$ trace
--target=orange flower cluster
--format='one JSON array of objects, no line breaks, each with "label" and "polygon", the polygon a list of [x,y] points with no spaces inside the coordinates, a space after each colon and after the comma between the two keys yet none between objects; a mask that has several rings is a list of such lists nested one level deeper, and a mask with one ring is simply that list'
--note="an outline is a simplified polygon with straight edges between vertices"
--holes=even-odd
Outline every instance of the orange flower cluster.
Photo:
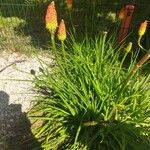
[{"label": "orange flower cluster", "polygon": [[74,0],[66,0],[66,3],[69,10],[72,9],[73,1]]},{"label": "orange flower cluster", "polygon": [[[47,11],[45,19],[46,23],[46,27],[50,32],[52,35],[53,37],[54,35],[58,25],[57,18],[57,12],[55,8],[55,4],[53,0],[49,5]],[[66,38],[66,29],[65,24],[63,19],[62,19],[60,24],[59,26],[58,33],[57,35],[59,40],[64,41]]]},{"label": "orange flower cluster", "polygon": [[142,37],[145,33],[147,28],[148,22],[146,19],[143,23],[142,22],[139,28],[139,32],[138,30],[139,37]]},{"label": "orange flower cluster", "polygon": [[65,24],[63,19],[62,19],[60,24],[59,27],[58,31],[58,35],[57,35],[59,40],[62,41],[64,41],[66,38],[66,29]]},{"label": "orange flower cluster", "polygon": [[56,30],[58,25],[57,18],[57,13],[55,8],[55,4],[53,0],[49,5],[47,11],[45,19],[46,23],[46,27],[50,32],[54,34]]}]

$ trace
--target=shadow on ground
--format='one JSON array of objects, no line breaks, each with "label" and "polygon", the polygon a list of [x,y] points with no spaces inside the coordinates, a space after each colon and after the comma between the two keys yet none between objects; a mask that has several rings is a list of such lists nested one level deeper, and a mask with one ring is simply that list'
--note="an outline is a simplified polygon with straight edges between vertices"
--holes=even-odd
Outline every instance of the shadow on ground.
[{"label": "shadow on ground", "polygon": [[23,113],[21,110],[21,105],[19,104],[10,104],[9,106],[9,96],[6,92],[2,91],[0,91],[0,150],[29,150],[33,149],[38,150],[42,150],[42,149],[39,142],[37,141],[31,131],[31,125],[29,120],[26,115],[26,113]]}]

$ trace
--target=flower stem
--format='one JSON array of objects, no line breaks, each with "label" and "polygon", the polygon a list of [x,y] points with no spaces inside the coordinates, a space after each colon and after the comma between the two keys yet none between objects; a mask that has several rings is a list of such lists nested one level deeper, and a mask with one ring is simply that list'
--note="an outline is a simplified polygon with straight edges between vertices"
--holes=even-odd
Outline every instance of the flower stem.
[{"label": "flower stem", "polygon": [[124,62],[126,57],[127,57],[128,52],[126,52],[121,62],[118,73],[118,75],[120,71]]},{"label": "flower stem", "polygon": [[65,61],[66,60],[66,56],[65,52],[64,41],[61,41],[62,51]]},{"label": "flower stem", "polygon": [[141,35],[138,39],[138,45],[142,50],[147,51],[141,44]]},{"label": "flower stem", "polygon": [[56,48],[55,41],[55,37],[53,33],[51,35],[51,39],[52,45],[54,52],[56,59],[57,57]]}]

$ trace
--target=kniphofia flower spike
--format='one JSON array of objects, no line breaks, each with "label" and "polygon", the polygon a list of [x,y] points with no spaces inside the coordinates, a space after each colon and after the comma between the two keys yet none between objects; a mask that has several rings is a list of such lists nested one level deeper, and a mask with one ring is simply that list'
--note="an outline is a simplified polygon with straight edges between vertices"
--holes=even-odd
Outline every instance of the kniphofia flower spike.
[{"label": "kniphofia flower spike", "polygon": [[148,23],[148,21],[146,20],[142,23],[141,24],[139,28],[139,32],[138,30],[139,37],[141,37],[145,34]]},{"label": "kniphofia flower spike", "polygon": [[58,25],[57,18],[57,13],[55,8],[55,4],[53,0],[49,5],[47,11],[45,19],[46,23],[46,27],[50,32],[54,34],[56,30]]},{"label": "kniphofia flower spike", "polygon": [[58,35],[57,33],[58,38],[60,41],[64,41],[66,38],[66,29],[65,24],[63,19],[62,18],[60,25],[59,24]]}]

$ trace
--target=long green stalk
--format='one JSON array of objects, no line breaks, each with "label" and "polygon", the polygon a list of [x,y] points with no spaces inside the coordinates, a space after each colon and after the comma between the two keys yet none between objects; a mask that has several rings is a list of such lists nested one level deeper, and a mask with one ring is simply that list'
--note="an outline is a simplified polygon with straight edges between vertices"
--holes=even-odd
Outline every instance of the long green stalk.
[{"label": "long green stalk", "polygon": [[138,45],[142,50],[147,51],[144,47],[143,49],[143,46],[141,44],[141,37],[139,37],[138,41]]},{"label": "long green stalk", "polygon": [[64,44],[64,41],[61,41],[62,51],[65,61],[66,60],[66,56]]},{"label": "long green stalk", "polygon": [[56,54],[57,56],[56,51],[55,38],[55,37],[53,33],[51,35],[51,40],[53,49],[56,57]]},{"label": "long green stalk", "polygon": [[118,73],[119,74],[121,69],[126,57],[127,57],[128,52],[126,52],[122,60],[119,68]]}]

